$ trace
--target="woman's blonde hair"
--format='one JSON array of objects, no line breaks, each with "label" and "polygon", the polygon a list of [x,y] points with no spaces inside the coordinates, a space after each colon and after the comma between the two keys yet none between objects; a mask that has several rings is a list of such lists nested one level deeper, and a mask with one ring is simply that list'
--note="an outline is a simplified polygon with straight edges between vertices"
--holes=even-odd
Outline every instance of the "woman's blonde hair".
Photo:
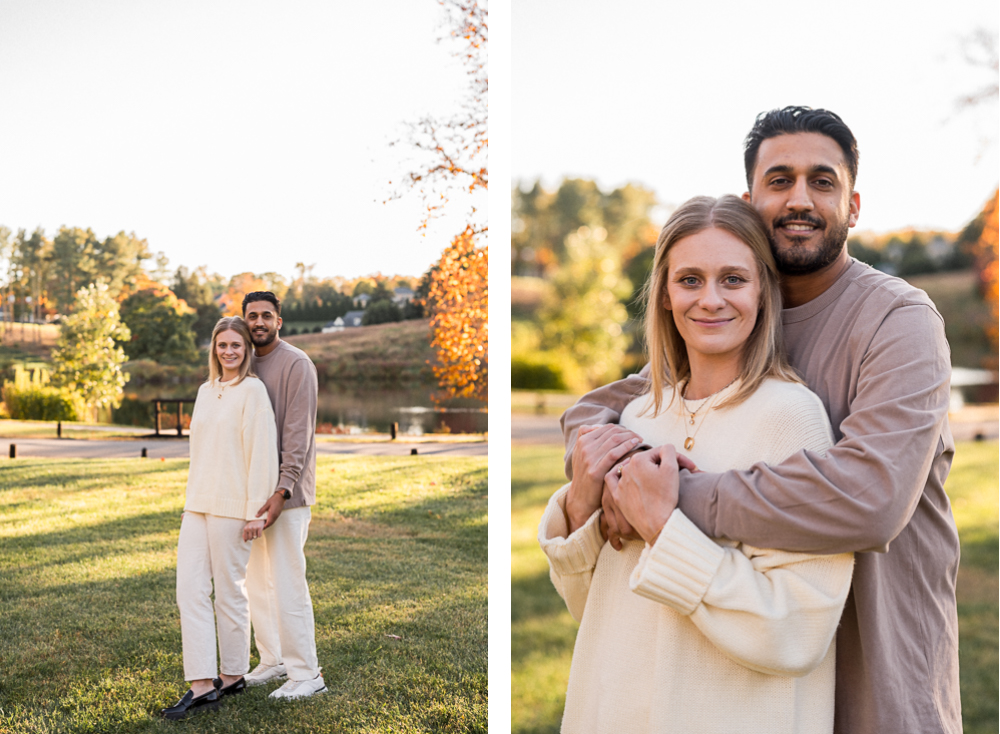
[{"label": "woman's blonde hair", "polygon": [[216,352],[216,344],[218,335],[227,330],[235,331],[243,338],[245,345],[245,354],[243,362],[240,364],[238,377],[230,384],[234,385],[239,384],[246,376],[257,377],[252,368],[252,353],[253,349],[250,331],[244,320],[238,316],[220,318],[213,329],[209,354],[210,381],[214,382],[222,377],[223,371],[221,363]]},{"label": "woman's blonde hair", "polygon": [[760,287],[760,304],[756,322],[742,350],[738,389],[717,407],[737,405],[749,397],[765,378],[771,377],[794,382],[801,382],[784,357],[780,322],[781,302],[777,271],[764,225],[758,213],[749,203],[732,194],[717,198],[703,196],[695,197],[682,204],[671,216],[662,229],[656,245],[653,271],[643,293],[645,312],[645,332],[651,371],[651,388],[654,398],[654,415],[660,413],[663,402],[663,382],[676,388],[690,378],[690,366],[685,343],[678,330],[671,313],[663,305],[668,283],[670,250],[681,240],[708,229],[715,228],[730,233],[750,248],[757,264]]}]

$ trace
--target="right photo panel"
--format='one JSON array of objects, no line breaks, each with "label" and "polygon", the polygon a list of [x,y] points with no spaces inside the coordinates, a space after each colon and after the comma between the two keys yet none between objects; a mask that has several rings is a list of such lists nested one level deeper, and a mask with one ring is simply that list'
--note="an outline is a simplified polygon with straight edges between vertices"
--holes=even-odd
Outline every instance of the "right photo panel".
[{"label": "right photo panel", "polygon": [[724,2],[696,4],[511,1],[511,730],[517,734],[636,733],[884,734],[992,732],[998,728],[998,154],[997,13],[988,1],[906,10],[851,1],[837,8]]}]

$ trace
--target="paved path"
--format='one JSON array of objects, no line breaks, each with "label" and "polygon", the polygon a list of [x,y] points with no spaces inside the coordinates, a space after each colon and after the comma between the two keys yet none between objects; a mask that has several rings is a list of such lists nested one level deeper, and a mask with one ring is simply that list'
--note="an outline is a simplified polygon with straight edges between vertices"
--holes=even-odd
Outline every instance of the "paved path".
[{"label": "paved path", "polygon": [[[9,455],[9,445],[15,443],[17,458],[139,458],[143,448],[147,448],[147,457],[152,459],[165,458],[189,458],[189,441],[176,439],[94,440],[20,438],[1,438],[0,443],[0,462]],[[329,454],[382,456],[396,456],[409,455],[412,449],[416,448],[419,455],[471,456],[486,456],[489,452],[487,442],[469,443],[408,443],[398,442],[361,443],[353,442],[317,442],[317,453],[322,455]]]},{"label": "paved path", "polygon": [[563,445],[563,438],[558,416],[550,415],[511,414],[511,438],[512,444],[536,444],[547,445],[554,444]]}]

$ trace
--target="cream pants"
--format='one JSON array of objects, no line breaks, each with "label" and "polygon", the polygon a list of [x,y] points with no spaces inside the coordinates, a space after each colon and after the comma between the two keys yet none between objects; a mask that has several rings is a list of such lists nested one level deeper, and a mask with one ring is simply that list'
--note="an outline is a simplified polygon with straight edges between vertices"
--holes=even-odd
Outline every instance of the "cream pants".
[{"label": "cream pants", "polygon": [[[217,674],[216,635],[217,630],[222,673],[234,676],[244,675],[248,671],[250,646],[248,598],[246,588],[246,571],[252,544],[241,539],[246,520],[186,511],[183,516],[178,543],[176,597],[180,612],[183,648],[184,675],[187,681],[215,678]],[[214,611],[212,601],[213,579],[215,594]]]},{"label": "cream pants", "polygon": [[311,518],[311,508],[305,506],[283,511],[276,522],[264,532],[263,536],[253,542],[247,574],[247,587],[255,639],[262,665],[285,664],[289,680],[294,681],[311,680],[320,674],[316,652],[314,615],[307,581],[304,548]]}]

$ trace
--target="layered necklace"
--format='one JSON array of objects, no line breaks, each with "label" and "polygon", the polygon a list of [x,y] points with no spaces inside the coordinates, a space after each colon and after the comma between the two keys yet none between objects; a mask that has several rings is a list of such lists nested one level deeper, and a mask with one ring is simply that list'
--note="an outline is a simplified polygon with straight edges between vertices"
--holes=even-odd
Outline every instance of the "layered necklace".
[{"label": "layered necklace", "polygon": [[[686,437],[684,444],[685,450],[691,451],[695,444],[695,438],[698,432],[705,422],[718,396],[735,383],[736,379],[718,391],[704,398],[694,402],[699,402],[698,406],[692,410],[689,406],[685,394],[690,381],[685,384],[681,394],[680,404]],[[696,416],[704,407],[706,410],[700,424],[696,426],[693,433],[689,433],[688,426],[695,426]]]}]

